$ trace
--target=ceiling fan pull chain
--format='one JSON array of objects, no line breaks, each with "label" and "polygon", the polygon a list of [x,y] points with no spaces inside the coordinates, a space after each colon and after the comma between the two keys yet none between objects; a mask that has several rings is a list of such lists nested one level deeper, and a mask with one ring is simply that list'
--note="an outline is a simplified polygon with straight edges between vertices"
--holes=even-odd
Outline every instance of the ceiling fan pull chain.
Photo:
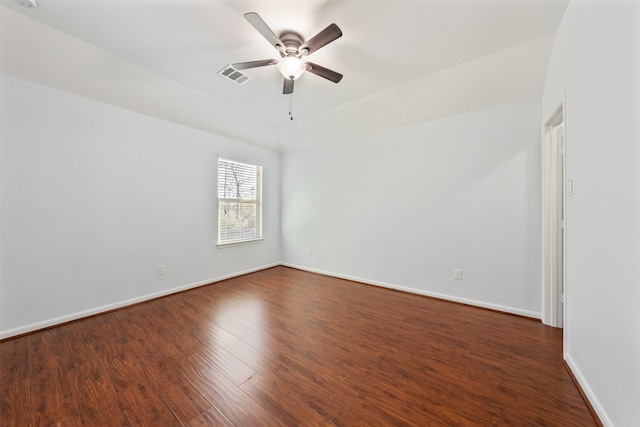
[{"label": "ceiling fan pull chain", "polygon": [[289,97],[289,110],[290,120],[293,120],[293,99],[292,101],[293,94],[291,93]]}]

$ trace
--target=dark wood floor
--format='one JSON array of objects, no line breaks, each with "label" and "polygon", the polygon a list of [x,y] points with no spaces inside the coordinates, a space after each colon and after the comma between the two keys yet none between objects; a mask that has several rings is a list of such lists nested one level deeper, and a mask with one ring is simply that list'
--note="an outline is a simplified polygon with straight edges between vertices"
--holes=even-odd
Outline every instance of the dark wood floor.
[{"label": "dark wood floor", "polygon": [[563,365],[561,354],[562,331],[542,325],[539,321],[317,275],[282,267],[277,267],[0,343],[1,426],[324,426],[441,426],[588,426],[596,424]]}]

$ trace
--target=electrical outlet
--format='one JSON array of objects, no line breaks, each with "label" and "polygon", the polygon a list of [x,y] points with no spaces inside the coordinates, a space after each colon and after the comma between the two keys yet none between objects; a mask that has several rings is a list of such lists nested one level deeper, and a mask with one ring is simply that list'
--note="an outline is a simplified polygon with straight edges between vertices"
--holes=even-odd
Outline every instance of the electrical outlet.
[{"label": "electrical outlet", "polygon": [[461,269],[456,269],[458,268],[454,269],[453,270],[453,278],[456,280],[462,280],[463,272],[463,270]]},{"label": "electrical outlet", "polygon": [[165,265],[159,265],[157,271],[158,275],[164,275],[165,273]]}]

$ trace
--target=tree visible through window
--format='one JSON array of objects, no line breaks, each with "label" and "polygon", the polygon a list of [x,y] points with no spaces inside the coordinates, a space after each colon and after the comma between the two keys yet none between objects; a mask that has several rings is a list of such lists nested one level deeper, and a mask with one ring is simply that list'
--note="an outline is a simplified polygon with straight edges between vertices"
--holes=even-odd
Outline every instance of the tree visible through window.
[{"label": "tree visible through window", "polygon": [[261,201],[262,167],[235,162],[227,160],[219,159],[218,168],[218,202],[219,206],[218,223],[218,244],[233,243],[258,239],[262,238],[261,221]]}]

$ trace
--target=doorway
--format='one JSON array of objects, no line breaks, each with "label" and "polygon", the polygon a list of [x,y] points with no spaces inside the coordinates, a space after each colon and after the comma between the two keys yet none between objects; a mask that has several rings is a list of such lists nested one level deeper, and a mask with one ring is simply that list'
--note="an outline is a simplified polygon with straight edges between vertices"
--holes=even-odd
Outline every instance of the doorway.
[{"label": "doorway", "polygon": [[544,125],[542,155],[543,199],[543,295],[542,322],[548,325],[560,328],[564,327],[566,244],[566,221],[565,217],[566,207],[565,171],[566,159],[565,128],[564,122],[565,110],[563,100]]}]

